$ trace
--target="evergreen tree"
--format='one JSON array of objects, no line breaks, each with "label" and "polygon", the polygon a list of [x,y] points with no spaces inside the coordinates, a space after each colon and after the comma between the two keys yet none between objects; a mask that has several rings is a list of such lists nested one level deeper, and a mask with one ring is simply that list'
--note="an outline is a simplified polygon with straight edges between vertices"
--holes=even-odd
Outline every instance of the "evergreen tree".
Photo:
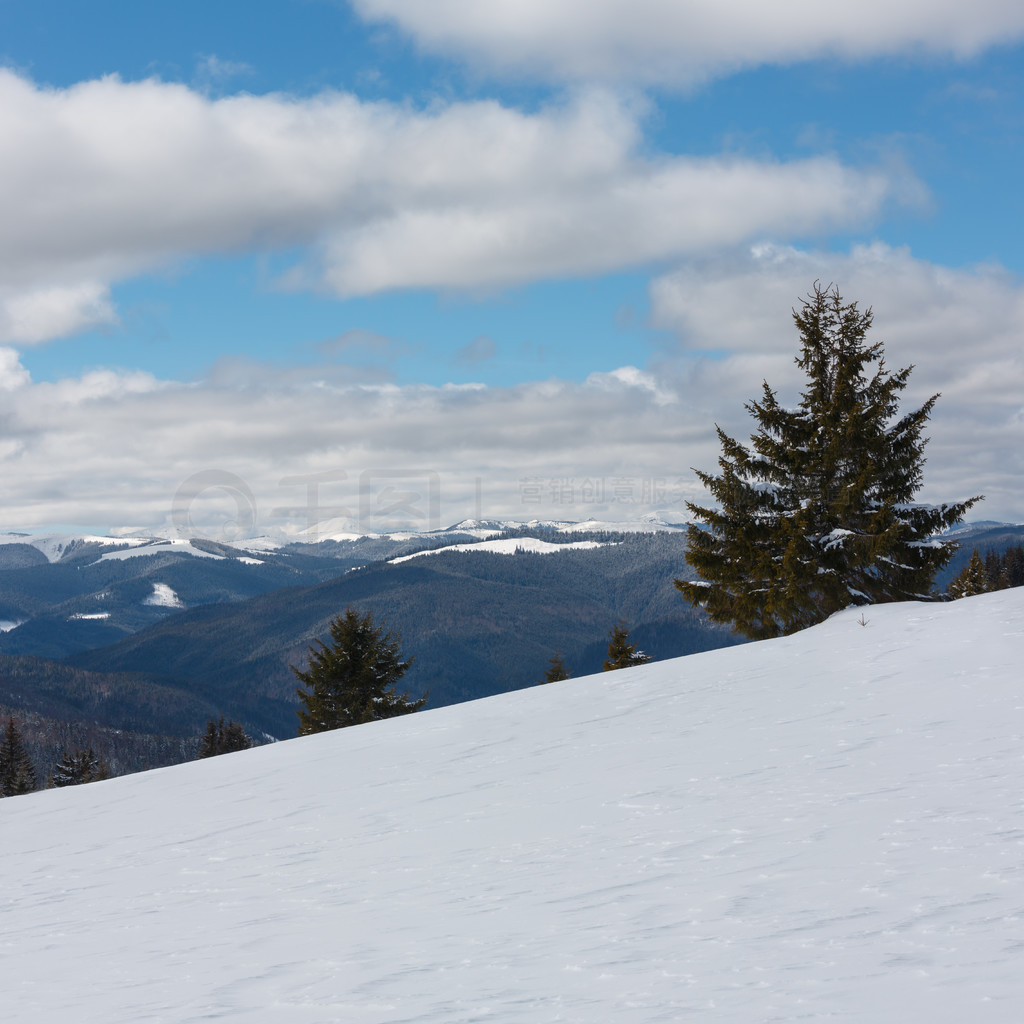
[{"label": "evergreen tree", "polygon": [[1002,558],[1003,570],[1009,587],[1018,587],[1024,585],[1024,546],[1017,544],[1016,546],[1005,551]]},{"label": "evergreen tree", "polygon": [[543,684],[564,680],[570,678],[570,673],[568,669],[565,665],[561,653],[555,652],[552,656],[549,662],[549,666],[544,676],[538,683]]},{"label": "evergreen tree", "polygon": [[0,741],[0,796],[5,797],[31,792],[38,789],[35,768],[31,758],[27,751],[12,714],[4,730],[3,737]]},{"label": "evergreen tree", "polygon": [[50,786],[57,788],[88,783],[109,778],[109,769],[105,762],[90,748],[85,750],[65,751],[50,775]]},{"label": "evergreen tree", "polygon": [[299,735],[305,735],[393,717],[417,711],[426,704],[427,694],[417,700],[410,700],[407,693],[396,694],[393,688],[412,665],[412,659],[403,662],[399,647],[400,637],[374,625],[371,612],[361,616],[350,606],[343,616],[335,617],[330,624],[330,646],[318,641],[310,650],[308,671],[292,670],[307,688],[296,691],[305,707],[299,710]]},{"label": "evergreen tree", "polygon": [[253,741],[245,732],[241,724],[229,720],[226,725],[222,716],[215,722],[212,718],[208,721],[205,732],[198,751],[197,759],[205,758],[247,749],[253,747]]},{"label": "evergreen tree", "polygon": [[969,562],[948,585],[948,594],[951,598],[956,599],[988,592],[996,588],[991,584],[985,562],[981,557],[976,546]]},{"label": "evergreen tree", "polygon": [[802,348],[796,362],[809,379],[796,409],[785,409],[765,381],[762,398],[745,406],[760,426],[747,448],[717,428],[722,450],[719,476],[696,471],[719,507],[687,506],[698,521],[689,527],[687,560],[700,579],[675,583],[687,600],[704,607],[713,621],[733,624],[734,630],[756,639],[788,634],[820,621],[846,606],[929,597],[935,573],[950,560],[956,542],[931,539],[957,522],[979,498],[936,506],[911,504],[922,480],[924,426],[939,395],[932,396],[919,409],[897,418],[899,400],[913,367],[891,373],[885,368],[882,343],[866,342],[873,314],[843,301],[837,289],[818,285],[793,315]]},{"label": "evergreen tree", "polygon": [[649,662],[651,658],[643,652],[636,649],[638,645],[629,643],[629,632],[625,622],[620,622],[609,632],[610,638],[608,649],[608,656],[602,665],[603,671],[611,671],[631,667]]},{"label": "evergreen tree", "polygon": [[1024,585],[1024,546],[1019,544],[1000,553],[990,550],[985,554],[984,563],[989,585],[988,590],[1001,590]]}]

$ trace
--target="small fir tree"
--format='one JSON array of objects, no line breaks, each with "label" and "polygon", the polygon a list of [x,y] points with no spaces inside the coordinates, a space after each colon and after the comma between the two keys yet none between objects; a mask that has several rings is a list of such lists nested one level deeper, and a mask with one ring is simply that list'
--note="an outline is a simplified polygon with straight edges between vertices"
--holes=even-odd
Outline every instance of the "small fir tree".
[{"label": "small fir tree", "polygon": [[51,787],[58,788],[103,780],[109,778],[109,769],[105,761],[94,752],[91,747],[85,750],[65,751],[51,773],[49,783]]},{"label": "small fir tree", "polygon": [[631,667],[649,662],[651,658],[643,652],[637,650],[637,645],[629,643],[629,631],[625,622],[621,622],[610,630],[610,640],[608,648],[608,657],[603,663],[602,667],[604,671],[611,671]]},{"label": "small fir tree", "polygon": [[939,395],[897,419],[899,396],[907,385],[912,366],[891,374],[884,366],[883,344],[866,342],[873,314],[843,301],[837,289],[818,286],[793,316],[800,336],[800,354],[795,360],[808,379],[797,409],[783,408],[766,382],[761,399],[745,406],[759,424],[749,449],[717,428],[722,450],[719,475],[695,471],[716,500],[717,508],[687,504],[697,521],[689,527],[687,560],[699,579],[675,583],[688,600],[705,608],[711,620],[730,624],[753,640],[787,634],[819,622],[848,605],[929,598],[935,573],[949,561],[956,543],[932,538],[957,522],[979,498],[936,506],[912,504],[922,479],[924,426]]},{"label": "small fir tree", "polygon": [[1001,590],[1024,585],[1024,546],[1018,544],[1000,553],[990,550],[986,554],[984,561],[990,590]]},{"label": "small fir tree", "polygon": [[1024,585],[1024,546],[1018,544],[1004,552],[1001,560],[1002,564],[1000,575],[1004,577],[1007,587],[1018,587]]},{"label": "small fir tree", "polygon": [[0,796],[7,797],[32,792],[38,788],[35,768],[12,715],[10,715],[0,743]]},{"label": "small fir tree", "polygon": [[247,749],[253,747],[253,741],[246,733],[241,725],[230,720],[225,724],[224,717],[220,716],[217,721],[209,720],[197,754],[197,759],[205,758]]},{"label": "small fir tree", "polygon": [[309,667],[307,671],[292,669],[306,688],[296,691],[305,708],[299,709],[299,736],[385,719],[418,711],[427,703],[427,695],[411,701],[407,693],[397,694],[393,689],[412,664],[412,659],[403,660],[399,649],[400,637],[374,625],[372,614],[360,615],[350,606],[344,614],[333,619],[330,624],[330,646],[318,640],[309,650]]},{"label": "small fir tree", "polygon": [[947,593],[951,598],[956,599],[986,593],[993,589],[985,563],[976,546],[968,563],[954,578],[949,584]]},{"label": "small fir tree", "polygon": [[544,677],[539,681],[540,685],[563,680],[570,678],[570,671],[564,663],[561,653],[555,652],[552,656],[549,662],[549,666],[545,673]]}]

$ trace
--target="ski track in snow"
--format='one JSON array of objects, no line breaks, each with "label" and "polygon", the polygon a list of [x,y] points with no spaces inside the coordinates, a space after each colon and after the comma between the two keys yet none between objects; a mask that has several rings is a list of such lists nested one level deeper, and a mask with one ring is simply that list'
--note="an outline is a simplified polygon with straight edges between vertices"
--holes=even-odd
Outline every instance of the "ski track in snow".
[{"label": "ski track in snow", "polygon": [[556,684],[92,785],[0,801],[4,857],[0,978],[4,1021],[157,1022],[211,1021],[460,1024],[837,1021],[1019,1024],[1024,1017],[1024,695],[1024,589],[939,605],[902,604],[847,611],[800,635]]}]

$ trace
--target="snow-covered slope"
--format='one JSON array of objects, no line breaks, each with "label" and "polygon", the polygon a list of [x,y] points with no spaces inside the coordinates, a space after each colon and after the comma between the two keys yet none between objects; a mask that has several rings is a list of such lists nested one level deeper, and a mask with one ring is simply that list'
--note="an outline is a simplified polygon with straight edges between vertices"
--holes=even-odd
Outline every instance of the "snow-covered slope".
[{"label": "snow-covered slope", "polygon": [[557,553],[569,550],[589,550],[604,546],[601,542],[583,541],[554,543],[530,537],[520,538],[508,538],[453,545],[419,551],[410,555],[400,556],[390,560],[394,564],[405,562],[411,559],[448,552],[485,552],[497,554],[516,554],[522,552],[545,554]]},{"label": "snow-covered slope", "polygon": [[152,543],[152,538],[134,537],[122,537],[114,538],[95,535],[66,533],[20,534],[5,533],[0,535],[0,543],[23,543],[35,548],[43,554],[51,564],[87,547],[118,546],[125,557],[131,555],[131,549]]},{"label": "snow-covered slope", "polygon": [[7,1022],[417,1022],[421,1024],[580,1022],[833,1021],[971,1024],[1024,1020],[1024,721],[1024,589],[939,605],[902,604],[847,612],[797,636],[557,684],[104,783],[0,801],[4,875],[0,991]]}]

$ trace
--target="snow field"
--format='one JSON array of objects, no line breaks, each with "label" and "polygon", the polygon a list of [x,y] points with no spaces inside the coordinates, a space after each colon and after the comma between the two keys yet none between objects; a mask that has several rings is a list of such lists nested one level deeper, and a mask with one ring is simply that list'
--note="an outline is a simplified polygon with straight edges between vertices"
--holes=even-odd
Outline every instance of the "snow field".
[{"label": "snow field", "polygon": [[5,1021],[165,1022],[210,1021],[458,1024],[491,1020],[505,1024],[711,1021],[1018,1022],[1024,1018],[1024,711],[1020,667],[1024,650],[1024,591],[1008,591],[943,605],[889,605],[847,612],[797,636],[579,679],[116,780],[0,801],[5,873],[0,981]]}]

